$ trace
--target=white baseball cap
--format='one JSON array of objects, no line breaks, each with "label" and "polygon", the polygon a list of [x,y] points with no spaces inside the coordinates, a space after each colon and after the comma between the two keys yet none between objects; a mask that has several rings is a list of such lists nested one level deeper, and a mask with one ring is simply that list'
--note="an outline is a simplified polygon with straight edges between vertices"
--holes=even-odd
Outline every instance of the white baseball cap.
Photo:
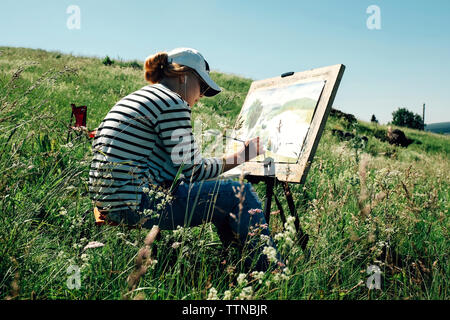
[{"label": "white baseball cap", "polygon": [[190,48],[176,48],[169,52],[168,53],[168,62],[171,63],[173,62],[178,64],[192,68],[204,82],[208,87],[203,96],[211,97],[216,95],[222,91],[218,85],[210,78],[209,71],[210,71],[209,66],[207,62],[204,58],[197,50]]}]

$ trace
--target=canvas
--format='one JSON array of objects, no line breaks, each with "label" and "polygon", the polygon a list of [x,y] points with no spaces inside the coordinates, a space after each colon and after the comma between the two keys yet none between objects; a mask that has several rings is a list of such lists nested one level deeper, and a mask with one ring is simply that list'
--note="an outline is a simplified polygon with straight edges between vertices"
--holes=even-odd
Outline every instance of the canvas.
[{"label": "canvas", "polygon": [[227,140],[226,153],[234,153],[242,147],[242,142],[255,137],[259,137],[265,148],[265,153],[238,167],[225,173],[221,177],[234,177],[242,174],[248,176],[274,176],[280,181],[303,183],[313,158],[345,69],[343,64],[289,74],[289,77],[277,77],[253,82],[236,122],[231,138]]},{"label": "canvas", "polygon": [[[295,163],[298,161],[304,140],[309,130],[313,115],[323,89],[325,81],[315,81],[307,83],[296,83],[281,87],[260,89],[252,92],[246,100],[237,122],[238,126],[234,132],[233,137],[244,141],[254,137],[260,137],[260,141],[264,146],[266,152],[251,161],[263,161],[267,158],[271,158],[277,163]],[[238,141],[233,140],[229,140],[227,147],[227,152],[233,152],[238,149],[241,145]]]}]

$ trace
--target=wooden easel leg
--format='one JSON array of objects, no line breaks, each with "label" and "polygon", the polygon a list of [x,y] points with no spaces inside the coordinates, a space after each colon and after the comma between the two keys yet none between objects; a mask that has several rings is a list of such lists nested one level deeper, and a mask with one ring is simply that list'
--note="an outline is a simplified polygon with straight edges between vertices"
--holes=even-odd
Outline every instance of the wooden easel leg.
[{"label": "wooden easel leg", "polygon": [[309,236],[305,233],[303,231],[300,226],[299,218],[295,208],[295,205],[289,185],[286,181],[283,184],[284,191],[287,201],[289,209],[291,213],[291,215],[295,217],[295,221],[294,224],[298,233],[299,239],[299,243],[302,249],[305,250],[309,239]]},{"label": "wooden easel leg", "polygon": [[271,223],[270,222],[270,214],[272,199],[274,192],[275,179],[268,179],[266,182],[266,190],[265,209],[264,213],[267,224]]},{"label": "wooden easel leg", "polygon": [[274,198],[278,208],[280,212],[280,215],[283,225],[286,223],[286,219],[283,208],[280,201],[279,200],[275,192],[274,194]]},{"label": "wooden easel leg", "polygon": [[[264,177],[264,179],[258,178],[251,176],[247,176],[246,179],[252,183],[256,183],[264,181],[266,185],[266,197],[265,201],[264,214],[267,224],[271,223],[270,222],[270,214],[272,199],[274,196],[278,208],[280,211],[280,215],[284,225],[286,221],[283,209],[281,203],[274,192],[274,190],[276,183],[276,177]],[[305,251],[309,238],[309,236],[301,229],[298,215],[295,208],[295,204],[292,195],[291,191],[287,182],[282,183],[288,205],[291,215],[295,217],[294,225],[298,234],[299,243],[303,251]]]}]

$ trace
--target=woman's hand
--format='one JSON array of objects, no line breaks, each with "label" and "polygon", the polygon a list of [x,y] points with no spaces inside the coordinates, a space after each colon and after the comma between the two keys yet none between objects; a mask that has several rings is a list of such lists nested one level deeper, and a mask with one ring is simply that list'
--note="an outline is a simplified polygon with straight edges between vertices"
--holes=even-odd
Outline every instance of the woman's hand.
[{"label": "woman's hand", "polygon": [[260,139],[261,138],[257,137],[246,141],[244,144],[243,150],[241,150],[241,154],[244,156],[240,158],[243,159],[243,162],[247,162],[261,154],[264,154],[265,152],[264,146],[260,143]]},{"label": "woman's hand", "polygon": [[239,151],[233,154],[224,157],[223,160],[224,163],[223,172],[230,170],[239,165],[245,162],[249,161],[259,155],[265,153],[265,150],[258,137],[245,141],[242,147]]}]

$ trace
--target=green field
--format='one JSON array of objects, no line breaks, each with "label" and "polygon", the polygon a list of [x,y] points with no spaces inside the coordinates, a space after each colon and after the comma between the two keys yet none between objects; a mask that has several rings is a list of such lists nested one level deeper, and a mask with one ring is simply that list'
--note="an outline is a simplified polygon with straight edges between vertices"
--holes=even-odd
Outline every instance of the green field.
[{"label": "green field", "polygon": [[[358,121],[354,126],[331,116],[328,121],[305,185],[291,186],[302,226],[310,238],[306,254],[285,234],[279,215],[271,215],[271,230],[288,262],[289,271],[281,274],[242,275],[241,259],[236,250],[224,251],[211,223],[187,230],[163,231],[153,254],[157,262],[131,284],[129,276],[136,268],[138,253],[149,230],[130,230],[124,227],[96,226],[87,187],[91,141],[84,136],[75,136],[68,144],[67,135],[72,103],[88,106],[88,128],[96,128],[116,101],[146,84],[138,62],[118,61],[106,67],[99,58],[76,57],[55,52],[18,48],[0,47],[0,269],[0,299],[205,299],[214,297],[236,299],[450,299],[449,234],[450,219],[449,205],[450,137],[402,128],[408,136],[416,141],[407,148],[395,147],[383,141],[387,127]],[[251,83],[250,79],[213,72],[212,77],[225,90],[219,96],[202,100],[192,111],[193,119],[202,121],[205,129],[232,129]],[[366,285],[368,267],[375,265],[381,269],[381,288],[369,290]],[[332,134],[332,129],[351,131],[357,136],[349,141],[341,141]],[[90,241],[102,242],[104,247],[83,250]],[[79,288],[73,280],[75,275],[71,266],[79,267],[80,277]],[[257,192],[264,201],[264,185],[257,185]],[[359,138],[364,135],[369,139],[366,145]]]}]

